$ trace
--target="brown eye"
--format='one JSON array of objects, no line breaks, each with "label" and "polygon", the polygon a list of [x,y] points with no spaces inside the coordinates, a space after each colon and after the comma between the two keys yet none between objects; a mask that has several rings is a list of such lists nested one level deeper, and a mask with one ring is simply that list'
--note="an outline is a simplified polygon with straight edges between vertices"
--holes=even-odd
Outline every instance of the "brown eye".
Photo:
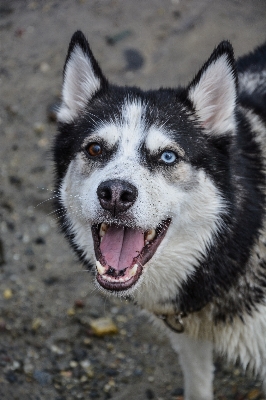
[{"label": "brown eye", "polygon": [[100,144],[98,143],[93,143],[89,144],[87,148],[86,149],[86,150],[90,156],[94,157],[98,156],[102,154],[102,148]]}]

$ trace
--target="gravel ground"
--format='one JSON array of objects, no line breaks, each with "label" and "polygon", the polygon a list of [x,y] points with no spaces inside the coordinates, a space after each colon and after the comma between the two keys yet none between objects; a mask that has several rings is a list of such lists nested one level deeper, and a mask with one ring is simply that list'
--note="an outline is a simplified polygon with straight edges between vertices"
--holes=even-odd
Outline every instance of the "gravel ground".
[{"label": "gravel ground", "polygon": [[[155,0],[151,2],[140,0],[82,0],[12,1],[0,0],[1,63],[0,70],[1,97],[0,118],[1,137],[0,154],[0,305],[0,399],[45,400],[97,399],[134,400],[138,399],[183,400],[182,377],[177,358],[164,337],[160,336],[135,306],[111,297],[106,298],[95,291],[88,273],[82,269],[57,229],[51,200],[53,196],[51,155],[50,148],[56,129],[53,110],[60,94],[63,64],[71,34],[81,28],[88,38],[95,54],[107,76],[115,83],[139,85],[144,88],[175,85],[188,82],[219,41],[226,38],[232,41],[237,55],[245,53],[265,40],[266,16],[266,4],[263,0],[220,1],[200,0]],[[264,398],[260,390],[260,382],[243,375],[240,368],[234,368],[218,358],[216,362],[215,399],[255,400]],[[112,321],[111,332],[101,336],[93,328],[101,317]]]}]

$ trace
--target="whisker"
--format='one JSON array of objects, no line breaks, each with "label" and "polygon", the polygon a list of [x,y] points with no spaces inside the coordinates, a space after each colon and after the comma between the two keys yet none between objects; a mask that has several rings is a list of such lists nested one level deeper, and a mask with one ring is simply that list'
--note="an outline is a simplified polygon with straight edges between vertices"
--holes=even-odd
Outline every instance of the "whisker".
[{"label": "whisker", "polygon": [[48,201],[52,200],[59,197],[59,195],[55,195],[57,196],[53,196],[37,204],[35,207],[36,208],[42,204],[47,202]]},{"label": "whisker", "polygon": [[63,207],[59,208],[47,214],[47,216],[57,213],[58,215],[60,212],[64,212],[61,210],[66,210],[64,209],[66,208]]}]

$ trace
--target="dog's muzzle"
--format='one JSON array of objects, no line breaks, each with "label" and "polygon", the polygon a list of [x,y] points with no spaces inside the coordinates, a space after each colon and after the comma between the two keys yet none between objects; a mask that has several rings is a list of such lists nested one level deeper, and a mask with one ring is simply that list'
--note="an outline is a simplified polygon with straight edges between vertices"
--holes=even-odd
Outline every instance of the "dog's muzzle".
[{"label": "dog's muzzle", "polygon": [[103,181],[98,187],[97,194],[99,202],[106,215],[106,220],[102,222],[92,225],[92,234],[94,242],[94,248],[96,260],[96,278],[99,284],[105,289],[112,291],[125,291],[133,286],[139,279],[142,274],[144,265],[152,258],[158,247],[165,235],[171,222],[170,218],[161,221],[157,227],[153,227],[145,230],[143,228],[132,225],[127,222],[123,223],[115,222],[120,219],[125,221],[128,216],[127,211],[133,206],[138,196],[138,191],[136,187],[127,181],[116,179]]}]

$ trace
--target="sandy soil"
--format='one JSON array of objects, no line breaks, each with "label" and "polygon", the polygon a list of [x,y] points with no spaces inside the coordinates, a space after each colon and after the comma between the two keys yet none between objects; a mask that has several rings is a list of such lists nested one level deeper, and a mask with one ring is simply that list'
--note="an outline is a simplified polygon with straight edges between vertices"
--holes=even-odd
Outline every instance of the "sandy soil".
[{"label": "sandy soil", "polygon": [[[51,108],[58,99],[62,77],[62,70],[69,40],[75,30],[82,29],[88,38],[95,55],[109,79],[115,83],[137,85],[146,88],[186,84],[222,38],[233,42],[236,55],[246,53],[265,40],[266,16],[266,4],[263,0],[221,1],[199,0],[84,0],[10,1],[0,0],[0,32],[1,48],[0,83],[1,87],[0,128],[0,305],[0,399],[38,400],[105,399],[112,398],[116,400],[156,399],[161,400],[182,399],[182,377],[177,357],[172,351],[166,339],[157,333],[136,307],[123,301],[103,297],[95,291],[88,273],[82,269],[57,229],[52,207],[53,187],[52,165],[50,149],[56,129]],[[233,368],[216,359],[215,399],[263,399],[258,381],[244,376],[239,368]],[[119,330],[118,334],[95,337],[91,330],[91,320],[102,317],[112,318]]]}]

